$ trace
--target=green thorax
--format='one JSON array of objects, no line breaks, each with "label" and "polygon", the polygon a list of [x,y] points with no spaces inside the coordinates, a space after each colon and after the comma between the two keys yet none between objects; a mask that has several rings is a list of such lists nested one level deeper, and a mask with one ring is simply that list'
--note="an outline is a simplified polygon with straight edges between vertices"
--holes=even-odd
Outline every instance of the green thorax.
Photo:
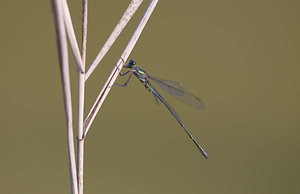
[{"label": "green thorax", "polygon": [[149,77],[147,72],[139,67],[136,66],[134,69],[134,74],[143,84],[149,81],[148,80],[147,78]]}]

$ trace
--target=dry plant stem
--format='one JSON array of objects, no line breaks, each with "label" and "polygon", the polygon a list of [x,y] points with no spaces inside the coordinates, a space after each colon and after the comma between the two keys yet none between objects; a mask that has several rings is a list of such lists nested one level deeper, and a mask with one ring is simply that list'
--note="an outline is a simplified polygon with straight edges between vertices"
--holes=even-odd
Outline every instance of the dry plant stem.
[{"label": "dry plant stem", "polygon": [[82,3],[83,10],[82,11],[82,37],[81,52],[81,56],[82,62],[85,66],[86,60],[86,53],[87,37],[87,28],[88,18],[87,20],[88,14],[88,0],[83,0]]},{"label": "dry plant stem", "polygon": [[[78,129],[77,154],[77,158],[78,186],[78,190],[79,194],[83,194],[83,190],[84,160],[84,139],[82,139],[83,133],[83,127],[84,111],[85,79],[85,73],[78,72]],[[81,58],[83,66],[83,69],[85,69],[86,57],[87,34],[87,25],[88,19],[87,21],[88,2],[87,0],[83,0],[82,3],[82,37],[81,54]]]},{"label": "dry plant stem", "polygon": [[130,54],[140,35],[147,22],[155,7],[158,1],[159,0],[152,0],[149,4],[145,12],[136,29],[129,42],[123,52],[120,58],[116,64],[114,68],[99,94],[93,106],[86,119],[84,123],[84,137],[85,137],[91,125],[91,124],[99,110],[103,102],[108,94],[116,79],[125,62]]},{"label": "dry plant stem", "polygon": [[62,1],[65,23],[66,30],[68,35],[69,41],[73,55],[75,62],[77,70],[77,72],[81,72],[81,73],[85,72],[84,67],[82,63],[81,56],[80,54],[78,45],[75,34],[71,18],[70,13],[67,2],[66,0],[62,0]]},{"label": "dry plant stem", "polygon": [[64,20],[63,13],[62,4],[61,0],[51,0],[52,9],[54,24],[56,32],[57,46],[60,66],[62,83],[63,89],[64,103],[67,125],[67,135],[68,145],[69,167],[70,178],[71,194],[77,194],[78,190],[76,170],[75,152],[74,145],[73,127],[72,114],[71,91],[70,83],[68,55],[67,40],[65,32]]},{"label": "dry plant stem", "polygon": [[84,100],[85,80],[85,74],[83,73],[78,72],[78,132],[77,151],[77,160],[78,184],[79,194],[83,194],[83,176],[84,148],[84,139],[80,139],[83,135],[83,130],[84,104]]},{"label": "dry plant stem", "polygon": [[127,24],[128,22],[132,17],[140,5],[143,1],[144,0],[132,0],[130,4],[119,21],[115,28],[96,57],[93,62],[88,69],[86,73],[85,79],[87,80],[91,74],[100,62],[115,41],[118,37]]}]

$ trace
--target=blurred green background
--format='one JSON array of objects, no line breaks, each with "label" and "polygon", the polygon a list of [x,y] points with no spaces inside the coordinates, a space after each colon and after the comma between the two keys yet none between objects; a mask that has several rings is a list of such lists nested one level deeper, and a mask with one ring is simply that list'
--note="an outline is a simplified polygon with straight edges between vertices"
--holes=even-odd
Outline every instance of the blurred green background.
[{"label": "blurred green background", "polygon": [[[163,105],[157,106],[152,96],[144,88],[134,77],[127,88],[113,88],[104,103],[92,126],[85,142],[85,174],[84,185],[85,193],[208,193],[300,193],[299,151],[300,145],[299,99],[300,67],[300,2],[295,0],[211,1],[187,0],[167,0],[159,2],[130,57],[150,74],[162,78],[181,82],[187,91],[202,98],[208,108],[201,112],[183,104],[165,93],[161,93],[177,112],[187,127],[208,153],[212,160],[205,160],[177,122]],[[62,91],[50,1],[2,1],[0,6],[1,36],[1,103],[0,113],[2,137],[0,143],[1,162],[0,193],[70,193],[65,122]],[[131,1],[106,1],[89,1],[88,45],[87,66],[91,63]],[[148,5],[146,0],[88,81],[86,88],[86,115],[89,110]],[[81,1],[68,1],[78,40],[81,40]],[[77,75],[71,57],[71,75],[74,111],[74,120],[76,116]],[[118,78],[117,83],[124,83],[126,78]]]}]

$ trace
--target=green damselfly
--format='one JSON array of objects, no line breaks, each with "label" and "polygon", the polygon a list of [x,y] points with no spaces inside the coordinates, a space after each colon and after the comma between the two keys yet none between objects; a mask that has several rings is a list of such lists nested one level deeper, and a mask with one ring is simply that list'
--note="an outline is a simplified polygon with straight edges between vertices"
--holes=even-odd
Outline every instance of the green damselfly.
[{"label": "green damselfly", "polygon": [[165,80],[159,79],[159,78],[148,75],[148,73],[136,65],[136,64],[134,60],[130,60],[128,64],[123,66],[124,67],[130,69],[130,70],[125,73],[120,72],[120,76],[128,75],[126,74],[130,73],[129,77],[125,84],[121,85],[120,84],[116,84],[114,85],[125,87],[127,86],[132,75],[133,74],[137,77],[147,90],[153,94],[157,103],[160,102],[157,100],[160,100],[168,109],[188,135],[193,141],[200,151],[203,156],[207,159],[209,159],[208,155],[187,129],[179,118],[177,114],[171,107],[162,97],[158,92],[151,84],[149,81],[149,79],[153,81],[162,88],[162,89],[181,101],[186,104],[193,107],[201,110],[205,108],[203,101],[199,98],[195,96],[184,91],[182,84],[176,82]]}]

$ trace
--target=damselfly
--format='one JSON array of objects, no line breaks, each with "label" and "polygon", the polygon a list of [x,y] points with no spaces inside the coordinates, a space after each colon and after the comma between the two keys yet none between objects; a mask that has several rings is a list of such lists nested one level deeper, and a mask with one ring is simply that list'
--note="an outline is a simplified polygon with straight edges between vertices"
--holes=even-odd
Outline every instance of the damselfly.
[{"label": "damselfly", "polygon": [[127,86],[132,75],[133,74],[137,77],[147,90],[153,94],[155,99],[158,104],[159,100],[158,102],[159,99],[168,109],[188,135],[193,141],[200,151],[203,156],[207,159],[209,159],[208,155],[187,129],[179,118],[177,114],[171,107],[162,97],[158,92],[151,84],[149,80],[153,81],[158,85],[165,91],[172,95],[184,103],[195,108],[200,109],[204,109],[205,107],[203,101],[199,98],[195,96],[184,91],[182,84],[176,82],[165,80],[160,79],[156,77],[150,76],[149,76],[147,72],[137,66],[134,60],[130,60],[128,64],[123,66],[124,67],[130,69],[130,70],[125,73],[120,72],[120,75],[123,76],[129,73],[130,73],[129,77],[125,84],[124,85],[116,84],[116,85],[120,86],[125,87]]}]

